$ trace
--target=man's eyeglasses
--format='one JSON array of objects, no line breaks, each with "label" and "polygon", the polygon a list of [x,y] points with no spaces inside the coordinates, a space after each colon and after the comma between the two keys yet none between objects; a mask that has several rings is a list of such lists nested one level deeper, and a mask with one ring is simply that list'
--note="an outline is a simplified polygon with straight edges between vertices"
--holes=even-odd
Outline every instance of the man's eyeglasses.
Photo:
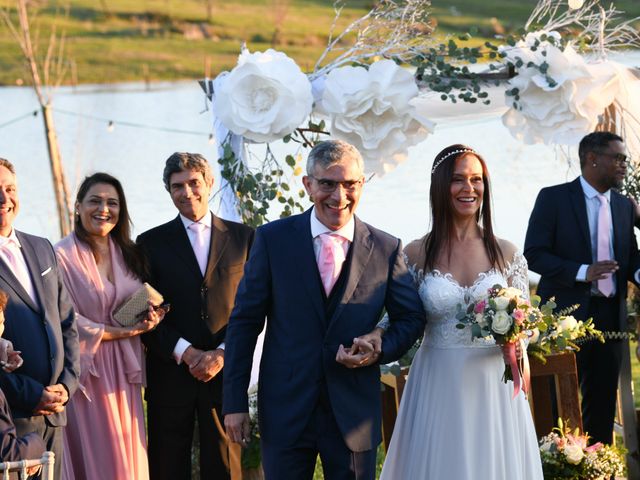
[{"label": "man's eyeglasses", "polygon": [[619,165],[621,166],[625,166],[629,165],[631,159],[626,154],[620,153],[615,153],[605,152],[599,151],[598,154],[611,158]]},{"label": "man's eyeglasses", "polygon": [[317,178],[311,175],[308,176],[314,179],[318,183],[319,189],[323,192],[327,193],[331,193],[335,191],[338,185],[341,185],[343,189],[350,192],[354,191],[362,185],[364,181],[364,177],[357,180],[336,181],[328,179],[321,178]]}]

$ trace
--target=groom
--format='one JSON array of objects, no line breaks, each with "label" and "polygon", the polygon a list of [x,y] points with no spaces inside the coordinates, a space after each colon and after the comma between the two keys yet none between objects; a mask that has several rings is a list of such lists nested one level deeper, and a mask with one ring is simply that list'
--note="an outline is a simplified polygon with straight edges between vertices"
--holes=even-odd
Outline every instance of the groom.
[{"label": "groom", "polygon": [[[263,465],[266,479],[311,479],[318,454],[322,461],[326,479],[375,479],[376,447],[381,439],[379,368],[375,361],[388,362],[401,356],[422,332],[425,321],[423,309],[404,262],[399,240],[364,223],[354,216],[364,184],[363,160],[356,148],[342,141],[324,141],[310,151],[303,183],[315,206],[305,213],[267,224],[258,230],[227,330],[224,387],[225,426],[231,441],[244,444],[249,437],[248,392],[253,350],[266,318],[267,324],[259,379],[259,415]],[[358,353],[361,347],[343,348],[357,337],[374,330],[384,307],[389,314],[391,325],[383,338],[381,355]],[[350,369],[336,361],[337,354],[345,361],[361,368]]]}]

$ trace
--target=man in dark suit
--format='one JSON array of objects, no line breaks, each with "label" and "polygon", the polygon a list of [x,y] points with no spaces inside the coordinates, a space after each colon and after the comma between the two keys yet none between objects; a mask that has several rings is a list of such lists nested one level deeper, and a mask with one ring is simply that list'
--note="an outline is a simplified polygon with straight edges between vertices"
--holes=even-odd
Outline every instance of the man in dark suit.
[{"label": "man in dark suit", "polygon": [[166,162],[163,179],[179,214],[174,220],[143,233],[138,239],[149,263],[149,283],[161,292],[172,308],[154,331],[142,336],[147,349],[147,387],[150,473],[152,479],[191,479],[191,445],[196,417],[199,430],[200,452],[200,474],[203,479],[228,479],[240,475],[240,451],[237,445],[228,445],[221,422],[222,400],[222,373],[225,355],[224,347],[226,327],[253,237],[253,230],[246,226],[218,218],[209,211],[208,202],[213,184],[213,178],[207,160],[197,153],[174,153]]},{"label": "man in dark suit", "polygon": [[[572,182],[543,189],[539,194],[529,221],[524,250],[530,269],[542,275],[537,291],[544,301],[554,295],[559,309],[576,304],[581,304],[574,316],[583,320],[592,317],[597,328],[605,332],[626,331],[626,309],[627,281],[638,282],[637,272],[640,267],[640,258],[634,233],[634,210],[630,201],[614,190],[620,188],[626,173],[627,159],[623,138],[608,132],[594,132],[583,138],[578,148],[582,175]],[[604,344],[592,341],[583,345],[576,356],[582,397],[583,426],[595,442],[611,443],[619,372],[622,358],[622,341],[609,337]]]},{"label": "man in dark suit", "polygon": [[52,246],[48,240],[20,232],[12,227],[19,208],[16,174],[13,165],[5,159],[0,159],[0,288],[8,294],[9,299],[5,312],[6,322],[5,336],[22,355],[24,363],[17,371],[10,373],[0,373],[0,385],[9,403],[14,419],[18,435],[25,435],[30,432],[38,432],[45,441],[46,448],[56,454],[55,473],[58,479],[62,463],[62,432],[60,428],[66,425],[65,405],[78,386],[79,360],[78,338],[75,322],[75,314],[65,288]]},{"label": "man in dark suit", "polygon": [[227,359],[224,383],[224,402],[225,425],[231,440],[245,445],[249,435],[248,390],[253,350],[266,319],[267,324],[260,368],[258,403],[263,466],[267,480],[312,478],[317,456],[322,460],[326,479],[375,479],[376,448],[381,438],[380,374],[375,355],[363,355],[359,368],[350,369],[336,361],[337,353],[356,338],[374,329],[384,307],[389,314],[391,325],[383,338],[381,359],[384,363],[396,359],[408,349],[423,330],[425,319],[424,312],[403,258],[401,241],[362,222],[354,216],[364,182],[362,157],[354,147],[342,141],[328,141],[317,144],[310,152],[303,183],[315,206],[305,213],[270,223],[259,228],[236,300],[226,336]]},{"label": "man in dark suit", "polygon": [[[43,440],[37,432],[32,432],[24,436],[18,436],[5,394],[0,389],[0,462],[7,462],[40,458],[45,450],[45,445]],[[9,373],[22,366],[23,361],[19,353],[14,351],[11,343],[4,338],[0,338],[0,362],[3,371]],[[8,300],[7,294],[0,290],[0,337],[3,335],[5,319],[4,314]],[[32,468],[27,472],[32,475],[36,473],[38,468]]]}]

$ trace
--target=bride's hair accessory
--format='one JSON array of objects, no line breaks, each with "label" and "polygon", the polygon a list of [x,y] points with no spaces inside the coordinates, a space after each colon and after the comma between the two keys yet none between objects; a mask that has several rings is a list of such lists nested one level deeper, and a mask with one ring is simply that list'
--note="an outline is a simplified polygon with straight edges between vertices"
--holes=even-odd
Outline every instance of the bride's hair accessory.
[{"label": "bride's hair accessory", "polygon": [[452,151],[448,153],[442,157],[434,164],[432,169],[431,174],[433,174],[440,164],[445,160],[451,156],[456,155],[462,153],[471,153],[475,155],[479,155],[472,149],[468,148],[464,148],[462,149],[457,149]]}]

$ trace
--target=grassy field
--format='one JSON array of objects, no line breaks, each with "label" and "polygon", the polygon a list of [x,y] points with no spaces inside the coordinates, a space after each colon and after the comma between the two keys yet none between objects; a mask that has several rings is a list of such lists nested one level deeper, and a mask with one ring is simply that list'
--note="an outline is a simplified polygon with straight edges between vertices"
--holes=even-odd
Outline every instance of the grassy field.
[{"label": "grassy field", "polygon": [[[41,41],[40,54],[44,56],[49,33],[55,23],[58,32],[65,32],[68,72],[64,83],[95,83],[149,80],[153,81],[202,78],[207,68],[211,75],[234,66],[241,45],[244,41],[251,50],[262,50],[274,46],[292,56],[304,70],[310,70],[324,47],[334,16],[333,2],[329,0],[210,0],[212,7],[210,19],[204,0],[35,0],[29,3],[40,5],[33,23]],[[473,27],[478,28],[479,41],[503,30],[510,31],[523,25],[537,1],[531,0],[432,0],[431,22],[438,26],[437,35],[466,32]],[[0,84],[15,85],[26,81],[24,66],[17,44],[4,24],[0,22]],[[367,12],[375,0],[347,0],[337,27],[344,26]],[[631,18],[640,15],[640,3],[636,0],[616,0],[615,4]],[[0,6],[7,8],[12,16],[15,12],[15,0],[0,0]]]}]

